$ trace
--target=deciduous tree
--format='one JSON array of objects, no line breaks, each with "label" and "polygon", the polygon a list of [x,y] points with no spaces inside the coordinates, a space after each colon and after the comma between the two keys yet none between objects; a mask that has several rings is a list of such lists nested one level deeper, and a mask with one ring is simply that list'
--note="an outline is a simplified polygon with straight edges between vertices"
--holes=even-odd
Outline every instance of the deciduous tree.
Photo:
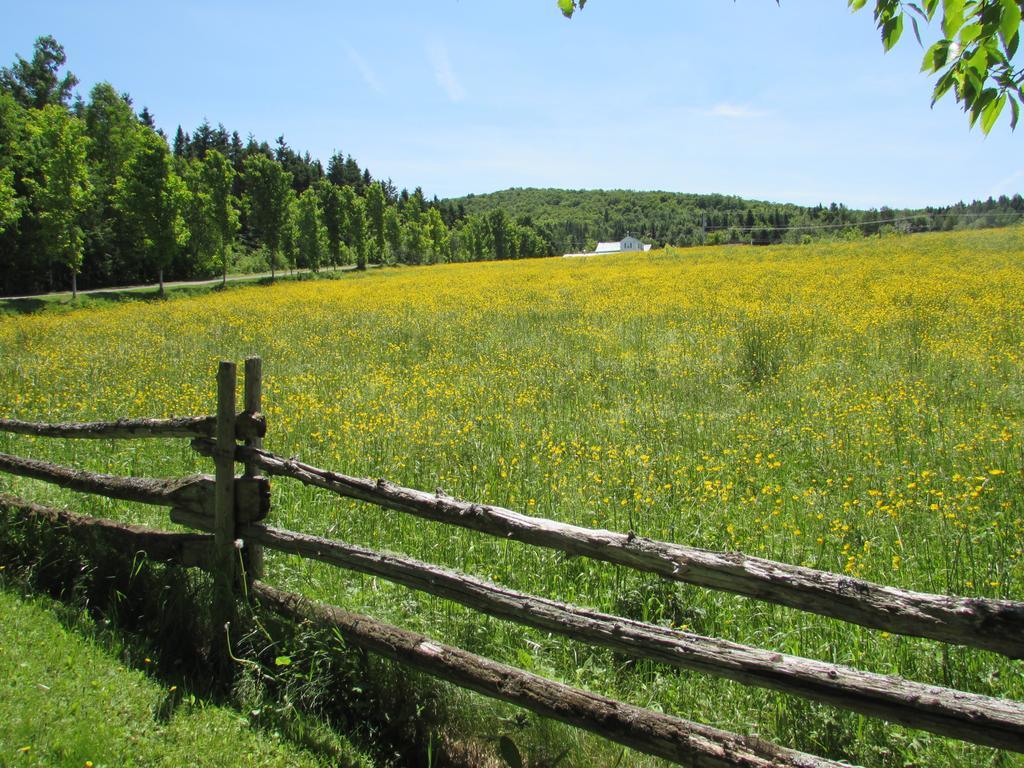
[{"label": "deciduous tree", "polygon": [[488,214],[487,219],[495,259],[502,260],[514,257],[515,250],[511,225],[507,215],[503,209],[495,209]]},{"label": "deciduous tree", "polygon": [[210,229],[214,236],[216,254],[222,270],[222,285],[226,284],[229,251],[238,230],[239,220],[235,199],[231,193],[236,173],[228,159],[217,150],[209,150],[202,162],[200,174],[205,198],[204,210],[210,224]]},{"label": "deciduous tree", "polygon": [[296,227],[298,251],[300,263],[317,273],[327,252],[327,232],[322,222],[320,206],[316,189],[309,188],[299,196],[296,211]]},{"label": "deciduous tree", "polygon": [[115,190],[116,207],[121,213],[125,225],[135,238],[136,245],[149,268],[157,270],[160,294],[164,296],[164,273],[179,249],[187,243],[189,235],[183,215],[188,199],[188,192],[183,182],[172,169],[170,152],[163,138],[147,129],[142,132],[139,146],[125,165],[123,175],[118,179]]},{"label": "deciduous tree", "polygon": [[273,159],[261,153],[256,153],[247,158],[244,163],[244,184],[246,191],[245,199],[251,226],[256,236],[268,251],[272,278],[276,276],[275,265],[280,251],[282,232],[287,214],[288,196],[291,186],[291,176]]},{"label": "deciduous tree", "polygon": [[280,235],[280,250],[284,258],[286,266],[292,271],[296,268],[299,258],[299,241],[297,224],[298,206],[298,197],[294,190],[289,187],[285,194]]},{"label": "deciduous tree", "polygon": [[92,187],[89,177],[86,155],[87,138],[84,124],[60,105],[49,105],[33,113],[35,148],[38,155],[39,179],[34,185],[34,197],[44,235],[44,245],[49,259],[65,266],[71,271],[72,296],[77,299],[77,277],[82,265],[84,238],[81,219],[91,203]]},{"label": "deciduous tree", "polygon": [[[348,241],[356,255],[356,265],[358,270],[365,270],[367,262],[368,238],[368,228],[365,202],[361,197],[355,196],[347,219]],[[347,186],[344,190],[350,190]]]},{"label": "deciduous tree", "polygon": [[15,225],[20,216],[21,208],[16,196],[14,167],[16,163],[16,151],[21,141],[21,135],[25,129],[24,111],[9,94],[0,92],[0,233]]},{"label": "deciduous tree", "polygon": [[128,260],[133,257],[114,207],[114,186],[125,165],[136,149],[143,131],[128,100],[108,83],[100,82],[90,92],[90,98],[83,111],[83,116],[89,141],[89,155],[90,178],[94,187],[93,204],[86,218],[87,242],[83,270],[99,281],[124,279]]},{"label": "deciduous tree", "polygon": [[402,247],[408,264],[422,264],[426,259],[429,242],[422,224],[418,217],[414,219],[408,219],[402,226]]},{"label": "deciduous tree", "polygon": [[19,217],[19,210],[15,194],[13,172],[7,168],[0,168],[0,234],[16,222]]},{"label": "deciduous tree", "polygon": [[398,262],[404,262],[404,256],[402,250],[402,243],[401,220],[398,214],[397,209],[393,206],[387,206],[385,213],[385,219],[384,224],[386,241],[390,252],[390,258]]},{"label": "deciduous tree", "polygon": [[386,200],[383,188],[379,181],[374,181],[367,189],[365,198],[369,232],[373,248],[374,255],[379,263],[383,263],[385,259],[385,216]]},{"label": "deciduous tree", "polygon": [[326,231],[330,263],[335,266],[340,264],[342,259],[341,254],[342,239],[345,227],[345,217],[339,187],[324,177],[316,185],[321,211],[323,224]]},{"label": "deciduous tree", "polygon": [[427,212],[425,225],[426,235],[430,242],[431,258],[431,263],[443,263],[450,260],[449,245],[449,235],[448,230],[439,212],[436,208],[431,207]]}]

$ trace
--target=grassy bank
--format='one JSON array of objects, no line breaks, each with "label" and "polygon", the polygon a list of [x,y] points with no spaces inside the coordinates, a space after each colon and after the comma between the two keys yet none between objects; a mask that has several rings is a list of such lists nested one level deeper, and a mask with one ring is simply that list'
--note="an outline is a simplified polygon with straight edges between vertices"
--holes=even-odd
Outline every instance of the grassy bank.
[{"label": "grassy bank", "polygon": [[[714,248],[585,259],[441,266],[242,289],[160,304],[145,303],[0,319],[0,413],[45,420],[212,413],[216,360],[260,353],[264,360],[268,448],[318,465],[502,505],[545,517],[818,567],[923,591],[1020,599],[1024,591],[1024,235],[1015,229],[778,248]],[[765,647],[995,695],[1024,698],[1020,667],[993,655],[900,638],[548,553],[371,509],[278,482],[272,519],[276,524],[433,560],[519,589]],[[667,671],[472,614],[448,603],[288,557],[269,558],[269,581],[329,602],[360,610],[540,673],[697,720],[769,738],[793,747],[872,765],[1012,765],[1015,759],[696,674]],[[171,476],[210,468],[181,443],[64,444],[0,435],[0,449],[108,472]],[[160,523],[160,512],[70,495],[3,476],[0,488],[110,516]],[[618,753],[564,731],[532,726],[514,736],[540,753],[547,742],[570,747],[566,765],[613,763]],[[490,739],[511,726],[481,714],[480,725]]]},{"label": "grassy bank", "polygon": [[277,282],[302,281],[339,278],[353,268],[347,267],[339,269],[327,268],[317,273],[301,270],[297,272],[281,271],[273,279],[269,274],[229,275],[227,282],[223,285],[219,279],[185,282],[172,282],[165,284],[165,291],[162,297],[156,285],[105,288],[80,292],[78,296],[73,298],[71,292],[58,292],[18,298],[0,298],[0,316],[42,313],[63,313],[88,309],[96,309],[128,302],[155,302],[185,298],[195,298],[208,294],[239,288],[271,285]]},{"label": "grassy bank", "polygon": [[[35,596],[25,596],[14,583],[0,580],[0,764],[14,766],[65,766],[69,768],[112,768],[116,766],[295,766],[306,768],[339,764],[337,753],[328,759],[293,745],[279,733],[250,727],[247,715],[235,709],[210,703],[176,684],[171,684],[158,670],[162,660],[139,654],[83,611]],[[351,747],[340,764],[371,765]]]}]

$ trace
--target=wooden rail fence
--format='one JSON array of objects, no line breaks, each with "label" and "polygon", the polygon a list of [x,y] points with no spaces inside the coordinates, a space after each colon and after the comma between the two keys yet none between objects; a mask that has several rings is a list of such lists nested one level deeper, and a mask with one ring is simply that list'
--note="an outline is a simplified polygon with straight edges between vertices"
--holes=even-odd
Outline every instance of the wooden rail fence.
[{"label": "wooden rail fence", "polygon": [[315,603],[262,582],[262,550],[268,548],[374,576],[468,606],[476,611],[634,656],[779,691],[930,732],[991,747],[1024,753],[1024,704],[775,652],[623,618],[515,591],[449,569],[316,536],[278,529],[263,523],[270,511],[269,475],[288,478],[347,497],[430,520],[653,573],[666,578],[787,606],[880,630],[988,650],[1015,659],[1024,659],[1024,602],[926,594],[735,553],[716,552],[604,530],[583,528],[511,511],[321,469],[262,450],[267,424],[261,412],[262,371],[259,357],[246,359],[243,411],[236,408],[236,364],[222,361],[217,373],[217,414],[210,416],[52,424],[0,419],[0,431],[44,437],[105,439],[190,438],[195,451],[214,460],[215,474],[162,480],[109,476],[0,453],[0,472],[41,480],[77,491],[170,508],[170,520],[204,533],[176,534],[92,518],[0,495],[0,505],[61,527],[83,541],[99,540],[160,560],[211,571],[214,582],[213,616],[218,625],[230,622],[243,595],[280,614],[336,630],[346,641],[464,687],[582,728],[645,753],[694,766],[824,766],[838,763],[588,693],[339,608]]}]

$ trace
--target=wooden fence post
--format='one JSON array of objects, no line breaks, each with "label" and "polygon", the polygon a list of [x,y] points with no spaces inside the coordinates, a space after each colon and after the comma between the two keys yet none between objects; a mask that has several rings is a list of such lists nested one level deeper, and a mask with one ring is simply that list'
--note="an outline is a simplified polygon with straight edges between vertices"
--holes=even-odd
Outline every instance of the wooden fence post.
[{"label": "wooden fence post", "polygon": [[[252,356],[245,359],[244,380],[244,411],[251,415],[260,414],[262,407],[262,372],[261,357]],[[263,546],[246,541],[244,562],[246,567],[245,579],[249,582],[263,577],[264,569]],[[246,461],[244,477],[249,478],[259,477],[259,470],[252,461]],[[263,440],[258,436],[253,436],[244,441],[247,446],[257,449],[262,448]]]},{"label": "wooden fence post", "polygon": [[221,361],[218,368],[217,385],[217,409],[215,458],[214,523],[214,594],[212,612],[215,633],[214,648],[227,650],[227,645],[225,625],[233,620],[234,614],[234,596],[237,568],[237,555],[235,545],[235,460],[236,438],[235,430],[236,412],[236,363],[229,361]]}]

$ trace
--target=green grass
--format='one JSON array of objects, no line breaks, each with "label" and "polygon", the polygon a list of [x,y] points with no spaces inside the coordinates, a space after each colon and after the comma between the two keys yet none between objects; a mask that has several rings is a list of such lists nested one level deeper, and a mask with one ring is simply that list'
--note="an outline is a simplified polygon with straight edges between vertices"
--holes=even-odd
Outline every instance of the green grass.
[{"label": "green grass", "polygon": [[146,657],[131,659],[139,668],[124,664],[124,657],[134,655],[112,631],[93,621],[86,613],[50,600],[22,593],[11,582],[0,582],[0,766],[126,767],[131,766],[210,766],[215,768],[281,766],[371,765],[370,761],[350,747],[326,756],[301,749],[277,732],[252,728],[248,713],[208,702],[160,676],[160,660]]},{"label": "green grass", "polygon": [[98,309],[128,302],[158,302],[176,299],[201,297],[208,294],[255,286],[268,286],[276,282],[304,281],[326,279],[336,279],[344,275],[347,271],[338,271],[328,267],[317,273],[304,272],[292,273],[286,270],[279,271],[273,280],[267,275],[230,275],[226,285],[216,282],[216,278],[199,285],[178,285],[170,283],[165,286],[165,294],[161,297],[157,285],[122,288],[113,287],[79,294],[78,298],[72,298],[71,292],[58,292],[23,298],[0,298],[0,317],[41,313],[58,314],[87,309]]}]

